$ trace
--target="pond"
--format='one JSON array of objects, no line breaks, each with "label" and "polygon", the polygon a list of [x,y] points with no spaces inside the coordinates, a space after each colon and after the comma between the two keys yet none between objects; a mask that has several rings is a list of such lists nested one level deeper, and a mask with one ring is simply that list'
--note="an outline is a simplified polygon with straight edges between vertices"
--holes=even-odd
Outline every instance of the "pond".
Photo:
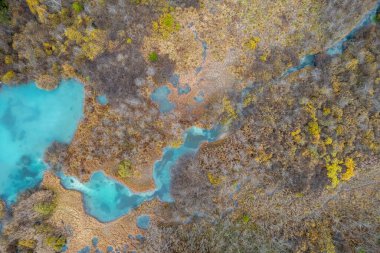
[{"label": "pond", "polygon": [[21,193],[38,185],[42,179],[43,174],[47,167],[43,161],[44,154],[46,150],[53,142],[70,143],[73,137],[79,123],[83,115],[84,91],[83,85],[73,79],[61,82],[58,88],[52,91],[47,91],[37,88],[34,83],[29,83],[16,86],[9,86],[3,85],[0,90],[0,166],[1,170],[0,183],[0,196],[8,205],[14,203]]}]

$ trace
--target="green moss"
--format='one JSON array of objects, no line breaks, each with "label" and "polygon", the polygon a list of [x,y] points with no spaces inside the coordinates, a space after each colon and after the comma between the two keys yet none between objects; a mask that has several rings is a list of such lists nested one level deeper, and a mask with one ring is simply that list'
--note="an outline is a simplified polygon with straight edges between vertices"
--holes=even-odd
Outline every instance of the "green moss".
[{"label": "green moss", "polygon": [[158,54],[155,52],[151,52],[148,56],[149,61],[152,62],[157,62],[158,60]]},{"label": "green moss", "polygon": [[75,13],[79,13],[83,11],[84,9],[84,7],[82,3],[78,2],[74,2],[72,5],[72,9],[73,9]]}]

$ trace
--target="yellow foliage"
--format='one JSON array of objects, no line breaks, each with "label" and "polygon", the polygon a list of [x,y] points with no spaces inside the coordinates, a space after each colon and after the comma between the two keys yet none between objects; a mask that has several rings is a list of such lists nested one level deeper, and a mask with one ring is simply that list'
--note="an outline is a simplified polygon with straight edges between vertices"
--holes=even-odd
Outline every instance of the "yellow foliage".
[{"label": "yellow foliage", "polygon": [[6,55],[4,61],[5,64],[9,65],[13,63],[13,61],[12,56],[8,55]]},{"label": "yellow foliage", "polygon": [[213,174],[209,172],[207,175],[210,183],[215,186],[220,184],[223,180],[221,177],[217,177],[212,175]]},{"label": "yellow foliage", "polygon": [[8,83],[13,80],[15,76],[15,72],[11,70],[9,71],[8,71],[1,77],[1,81],[5,83]]},{"label": "yellow foliage", "polygon": [[246,107],[256,101],[256,96],[252,94],[248,94],[250,95],[246,96],[243,102],[243,107]]},{"label": "yellow foliage", "polygon": [[314,137],[315,141],[319,141],[320,137],[320,130],[319,125],[317,121],[310,121],[308,124],[309,133]]},{"label": "yellow foliage", "polygon": [[352,59],[351,61],[346,64],[346,68],[352,71],[356,70],[358,68],[359,62],[357,59]]},{"label": "yellow foliage", "polygon": [[91,30],[87,30],[86,32],[86,36],[82,39],[84,39],[84,43],[82,45],[82,50],[84,54],[88,59],[93,60],[99,55],[105,51],[105,46],[107,35],[106,36],[106,31],[98,29],[93,29]]},{"label": "yellow foliage", "polygon": [[228,120],[232,119],[236,119],[238,115],[237,114],[233,106],[232,105],[231,101],[226,97],[224,97],[223,100],[223,110],[228,116]]},{"label": "yellow foliage", "polygon": [[31,239],[22,239],[18,241],[18,246],[24,247],[25,248],[34,249],[36,246],[36,241],[35,241]]},{"label": "yellow foliage", "polygon": [[32,14],[37,15],[37,16],[39,20],[40,21],[44,23],[46,21],[46,17],[45,17],[47,12],[46,8],[47,8],[45,5],[41,4],[39,0],[26,0],[26,2],[29,8],[32,13]]},{"label": "yellow foliage", "polygon": [[268,155],[264,150],[260,150],[258,155],[255,159],[255,161],[261,163],[265,163],[267,162],[272,158],[273,154],[269,153]]},{"label": "yellow foliage", "polygon": [[316,112],[316,108],[312,105],[313,104],[309,102],[309,104],[308,102],[305,106],[305,109],[309,114],[311,118],[315,121],[317,121]]},{"label": "yellow foliage", "polygon": [[83,34],[79,31],[73,27],[67,27],[65,31],[65,35],[70,41],[74,41],[78,44],[80,44],[83,40]]},{"label": "yellow foliage", "polygon": [[266,62],[268,57],[270,53],[267,51],[268,52],[264,52],[260,57],[260,59],[262,62]]},{"label": "yellow foliage", "polygon": [[52,55],[53,53],[56,49],[56,47],[52,44],[48,42],[44,42],[43,44],[44,50],[47,55]]},{"label": "yellow foliage", "polygon": [[26,0],[26,2],[30,10],[33,14],[36,14],[36,8],[37,8],[39,4],[39,0]]},{"label": "yellow foliage", "polygon": [[344,163],[336,158],[335,158],[331,161],[326,160],[327,177],[330,179],[331,183],[330,188],[337,188],[335,187],[339,184],[339,180],[338,176],[342,169],[342,168],[340,165],[340,164]]},{"label": "yellow foliage", "polygon": [[331,137],[327,137],[324,143],[326,144],[324,145],[331,145],[333,143],[333,139]]},{"label": "yellow foliage", "polygon": [[338,125],[336,129],[336,134],[339,136],[343,134],[344,132],[344,127],[342,125]]},{"label": "yellow foliage", "polygon": [[331,109],[326,107],[324,108],[323,109],[323,115],[326,116],[330,115],[331,113]]},{"label": "yellow foliage", "polygon": [[345,161],[344,165],[346,166],[346,172],[341,176],[342,180],[347,181],[351,179],[354,175],[354,170],[356,166],[354,160],[351,158],[346,158]]},{"label": "yellow foliage", "polygon": [[297,128],[296,130],[291,132],[291,137],[292,135],[293,139],[296,143],[300,143],[302,140],[302,136],[300,135],[301,131],[301,129]]},{"label": "yellow foliage", "polygon": [[[246,48],[248,48],[250,50],[255,50],[259,42],[260,42],[260,38],[256,37],[254,37],[250,39],[244,44]],[[265,59],[266,61],[266,57],[265,55]]]},{"label": "yellow foliage", "polygon": [[174,148],[177,148],[181,146],[183,142],[184,141],[180,138],[172,142],[170,146]]}]

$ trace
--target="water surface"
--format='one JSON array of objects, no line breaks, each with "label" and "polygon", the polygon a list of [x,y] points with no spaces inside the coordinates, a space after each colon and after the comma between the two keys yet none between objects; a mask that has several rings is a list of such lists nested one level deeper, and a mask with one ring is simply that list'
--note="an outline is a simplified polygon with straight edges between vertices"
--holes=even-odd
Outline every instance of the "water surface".
[{"label": "water surface", "polygon": [[0,90],[0,178],[0,196],[8,205],[14,203],[21,193],[38,185],[42,179],[46,166],[43,161],[43,157],[46,150],[53,142],[70,143],[72,139],[83,114],[84,90],[82,85],[78,82],[74,80],[67,80],[61,82],[57,89],[50,91],[40,90],[34,83],[30,83],[16,86],[8,86],[4,85]]}]

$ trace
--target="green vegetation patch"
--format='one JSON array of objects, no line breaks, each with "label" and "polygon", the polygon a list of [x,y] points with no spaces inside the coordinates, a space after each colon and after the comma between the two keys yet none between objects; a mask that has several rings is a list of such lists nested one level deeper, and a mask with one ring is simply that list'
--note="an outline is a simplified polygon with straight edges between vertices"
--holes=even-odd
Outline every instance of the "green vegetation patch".
[{"label": "green vegetation patch", "polygon": [[34,204],[33,210],[42,215],[47,216],[51,214],[52,214],[56,207],[56,205],[55,201],[51,201],[53,202],[45,202],[39,203],[35,205]]},{"label": "green vegetation patch", "polygon": [[52,248],[56,251],[58,252],[62,251],[62,250],[66,244],[66,238],[62,237],[50,236],[46,238],[45,242],[48,246]]},{"label": "green vegetation patch", "polygon": [[83,11],[84,9],[84,7],[82,3],[76,1],[76,3],[75,1],[72,5],[72,9],[73,9],[75,13],[79,13]]},{"label": "green vegetation patch", "polygon": [[0,0],[0,23],[6,23],[8,22],[10,18],[9,13],[9,8],[8,4],[6,0]]},{"label": "green vegetation patch", "polygon": [[132,166],[131,161],[127,160],[123,160],[123,161],[119,163],[117,171],[117,175],[122,178],[127,178],[133,176],[133,170]]},{"label": "green vegetation patch", "polygon": [[158,54],[155,52],[151,52],[148,56],[149,61],[152,62],[157,62],[158,60]]}]

